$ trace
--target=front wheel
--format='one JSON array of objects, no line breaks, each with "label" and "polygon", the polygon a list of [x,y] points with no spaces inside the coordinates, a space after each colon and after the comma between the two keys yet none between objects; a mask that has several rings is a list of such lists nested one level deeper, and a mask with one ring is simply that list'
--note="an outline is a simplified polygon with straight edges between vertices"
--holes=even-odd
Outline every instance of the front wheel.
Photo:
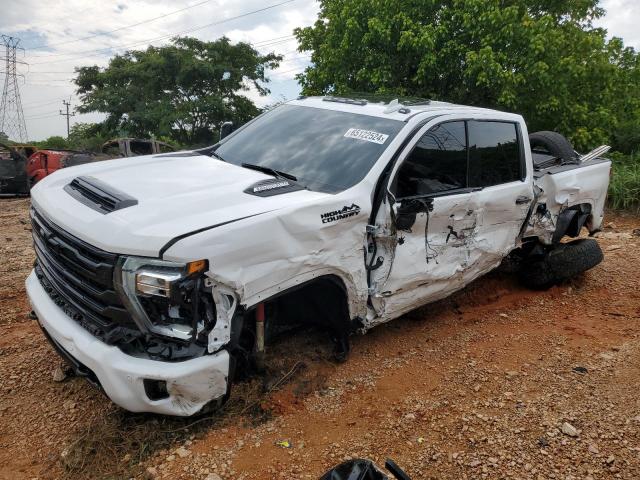
[{"label": "front wheel", "polygon": [[602,250],[595,239],[581,239],[558,245],[543,256],[527,262],[522,267],[520,274],[520,281],[529,288],[540,290],[546,289],[570,279],[579,274],[598,265],[604,258]]}]

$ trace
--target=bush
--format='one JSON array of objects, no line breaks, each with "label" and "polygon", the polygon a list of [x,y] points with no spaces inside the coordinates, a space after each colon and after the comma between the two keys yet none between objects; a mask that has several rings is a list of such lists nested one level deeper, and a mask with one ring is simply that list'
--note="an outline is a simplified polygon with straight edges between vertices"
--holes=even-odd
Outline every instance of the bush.
[{"label": "bush", "polygon": [[615,209],[619,209],[632,210],[636,212],[640,212],[640,153],[626,155],[615,153],[610,156],[612,160],[612,173],[610,181],[608,196],[608,202],[611,207]]},{"label": "bush", "polygon": [[631,154],[634,152],[640,152],[640,124],[636,121],[629,121],[623,123],[617,127],[612,135],[612,145],[615,150],[626,154]]},{"label": "bush", "polygon": [[64,150],[69,148],[67,141],[63,137],[59,136],[52,136],[44,140],[36,143],[37,146],[42,149],[49,149],[56,150],[60,149]]}]

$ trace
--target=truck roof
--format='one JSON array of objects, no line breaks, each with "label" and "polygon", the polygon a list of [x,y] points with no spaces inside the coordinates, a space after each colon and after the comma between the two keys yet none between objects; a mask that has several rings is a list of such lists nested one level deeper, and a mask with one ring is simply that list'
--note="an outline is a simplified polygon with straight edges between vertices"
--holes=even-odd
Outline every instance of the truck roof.
[{"label": "truck roof", "polygon": [[307,97],[302,96],[287,103],[289,104],[333,110],[406,121],[417,113],[437,112],[442,114],[451,113],[498,113],[502,116],[507,115],[512,115],[519,118],[518,115],[491,109],[461,105],[440,101],[424,100],[417,102],[399,100],[394,108],[395,101],[388,102],[364,99],[356,97],[317,96]]}]

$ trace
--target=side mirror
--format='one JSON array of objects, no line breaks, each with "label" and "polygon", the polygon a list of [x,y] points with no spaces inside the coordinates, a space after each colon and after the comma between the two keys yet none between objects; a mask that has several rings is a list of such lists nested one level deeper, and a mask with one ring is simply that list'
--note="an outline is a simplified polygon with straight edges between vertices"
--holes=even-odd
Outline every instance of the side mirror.
[{"label": "side mirror", "polygon": [[220,140],[221,140],[232,133],[234,124],[230,121],[226,121],[228,122],[224,122],[221,126],[220,133]]},{"label": "side mirror", "polygon": [[400,200],[400,204],[397,209],[395,225],[398,230],[409,230],[414,225],[418,213],[429,212],[433,210],[433,198],[414,198],[410,199]]}]

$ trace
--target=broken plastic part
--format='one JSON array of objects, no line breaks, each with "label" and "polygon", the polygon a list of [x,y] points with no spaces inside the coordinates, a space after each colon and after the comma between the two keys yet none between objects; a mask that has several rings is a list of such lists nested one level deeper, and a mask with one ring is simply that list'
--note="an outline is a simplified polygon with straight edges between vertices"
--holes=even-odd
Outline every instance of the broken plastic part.
[{"label": "broken plastic part", "polygon": [[228,343],[231,337],[231,320],[237,308],[237,301],[235,292],[231,289],[222,284],[213,281],[208,278],[205,281],[205,287],[211,288],[211,293],[215,304],[216,320],[215,325],[208,335],[208,352],[213,353]]}]

